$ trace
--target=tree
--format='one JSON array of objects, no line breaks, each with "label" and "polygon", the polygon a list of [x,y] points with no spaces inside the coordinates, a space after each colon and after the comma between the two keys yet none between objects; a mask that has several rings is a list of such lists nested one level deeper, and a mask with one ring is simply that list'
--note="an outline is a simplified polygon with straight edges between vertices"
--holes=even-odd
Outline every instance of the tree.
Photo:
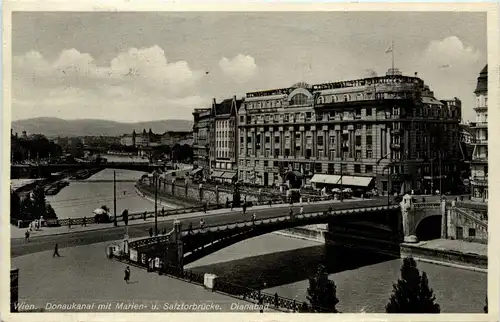
[{"label": "tree", "polygon": [[34,219],[33,214],[33,210],[34,206],[33,205],[33,201],[29,195],[22,200],[21,205],[20,217],[19,219],[23,220],[30,219]]},{"label": "tree", "polygon": [[415,261],[412,257],[408,257],[403,260],[403,264],[401,268],[401,277],[396,284],[393,285],[393,293],[386,307],[386,313],[440,313],[440,306],[435,301],[435,296],[432,289],[428,286],[428,278],[424,271],[421,276]]},{"label": "tree", "polygon": [[57,219],[57,216],[55,211],[51,205],[49,204],[51,203],[47,203],[46,207],[46,211],[45,218],[50,219]]},{"label": "tree", "polygon": [[328,279],[328,274],[325,267],[322,265],[320,265],[315,275],[309,278],[309,286],[307,290],[307,299],[309,302],[309,308],[310,312],[333,313],[338,313],[336,306],[339,302],[336,296],[336,286],[333,281]]},{"label": "tree", "polygon": [[46,199],[45,192],[43,186],[39,185],[34,189],[33,194],[33,218],[38,218],[46,214]]}]

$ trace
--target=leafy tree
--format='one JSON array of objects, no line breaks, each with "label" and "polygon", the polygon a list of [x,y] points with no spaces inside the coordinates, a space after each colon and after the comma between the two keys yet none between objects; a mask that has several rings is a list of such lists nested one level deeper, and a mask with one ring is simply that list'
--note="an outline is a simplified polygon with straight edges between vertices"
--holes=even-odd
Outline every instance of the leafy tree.
[{"label": "leafy tree", "polygon": [[33,209],[34,211],[33,201],[29,195],[22,200],[21,205],[20,218],[18,219],[24,220],[29,219],[33,219]]},{"label": "leafy tree", "polygon": [[46,208],[46,213],[45,218],[50,219],[57,219],[57,216],[55,211],[51,205],[49,204],[51,203],[47,203]]},{"label": "leafy tree", "polygon": [[320,265],[315,275],[309,278],[309,286],[307,290],[307,299],[309,302],[309,306],[310,312],[333,313],[338,313],[336,306],[339,302],[336,296],[336,286],[333,281],[328,279],[328,274],[325,267],[322,265]]},{"label": "leafy tree", "polygon": [[33,218],[38,218],[46,214],[46,199],[45,192],[43,186],[39,185],[34,189],[33,194]]},{"label": "leafy tree", "polygon": [[403,260],[403,264],[401,268],[401,277],[396,284],[393,285],[393,293],[386,307],[386,313],[440,313],[440,306],[435,303],[435,296],[432,289],[428,286],[428,278],[424,271],[421,276],[415,261],[412,257],[408,257]]}]

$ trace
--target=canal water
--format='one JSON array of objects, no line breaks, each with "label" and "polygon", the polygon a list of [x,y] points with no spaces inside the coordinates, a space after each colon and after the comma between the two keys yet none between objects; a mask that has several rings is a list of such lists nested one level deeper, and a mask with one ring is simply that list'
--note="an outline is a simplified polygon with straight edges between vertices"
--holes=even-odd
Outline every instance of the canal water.
[{"label": "canal water", "polygon": [[[235,283],[263,289],[267,292],[302,301],[306,300],[307,278],[313,274],[320,263],[326,265],[337,286],[337,295],[340,301],[337,307],[340,311],[348,313],[352,312],[383,313],[392,291],[392,286],[400,275],[401,260],[357,251],[347,252],[337,248],[330,248],[316,242],[298,239],[275,234],[268,234],[238,243],[190,264],[186,268],[201,272],[210,272]],[[453,313],[482,313],[487,290],[487,274],[425,263],[418,263],[419,268],[427,273],[430,286],[434,289],[437,301],[441,306],[442,312]],[[83,181],[73,182],[58,194],[47,198],[54,208],[59,218],[72,218],[89,216],[95,208],[105,205],[113,208],[113,170],[106,169]],[[134,182],[117,182],[117,202],[118,214],[124,209],[134,212],[154,209],[154,204],[135,193]],[[138,180],[143,173],[128,170],[116,170],[116,180]],[[100,182],[96,180],[110,180],[107,182]]]}]

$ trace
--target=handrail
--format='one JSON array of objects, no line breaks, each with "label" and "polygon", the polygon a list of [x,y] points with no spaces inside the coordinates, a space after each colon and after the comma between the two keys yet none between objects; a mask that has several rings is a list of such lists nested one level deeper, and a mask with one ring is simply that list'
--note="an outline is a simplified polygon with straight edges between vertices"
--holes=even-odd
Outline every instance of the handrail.
[{"label": "handrail", "polygon": [[455,207],[455,211],[457,211],[457,212],[471,220],[480,226],[484,228],[488,229],[488,224],[472,215],[466,211],[465,211],[462,209]]}]

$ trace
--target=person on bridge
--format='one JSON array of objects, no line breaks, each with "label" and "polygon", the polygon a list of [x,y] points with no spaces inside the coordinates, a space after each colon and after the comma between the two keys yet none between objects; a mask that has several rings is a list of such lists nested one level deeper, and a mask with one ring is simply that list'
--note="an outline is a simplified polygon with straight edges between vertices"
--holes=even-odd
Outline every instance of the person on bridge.
[{"label": "person on bridge", "polygon": [[124,279],[127,284],[128,284],[130,280],[130,276],[131,274],[129,266],[127,266],[124,272],[125,274]]},{"label": "person on bridge", "polygon": [[25,233],[25,241],[27,242],[31,241],[29,239],[30,236],[30,232],[28,228]]},{"label": "person on bridge", "polygon": [[203,208],[204,213],[207,213],[207,205],[208,204],[204,203]]},{"label": "person on bridge", "polygon": [[80,226],[85,227],[86,227],[86,217],[84,216],[82,221],[82,225]]},{"label": "person on bridge", "polygon": [[303,215],[304,213],[304,209],[302,206],[300,209],[300,214]]},{"label": "person on bridge", "polygon": [[328,213],[331,213],[332,211],[333,210],[331,204],[328,208]]},{"label": "person on bridge", "polygon": [[153,237],[153,228],[151,228],[150,227],[149,232],[150,237]]},{"label": "person on bridge", "polygon": [[269,199],[269,207],[272,207],[272,199]]},{"label": "person on bridge", "polygon": [[58,245],[56,242],[54,250],[53,257],[57,256],[60,257],[60,255],[58,251]]},{"label": "person on bridge", "polygon": [[68,229],[71,229],[72,219],[68,219]]},{"label": "person on bridge", "polygon": [[291,220],[292,218],[293,220],[294,214],[293,209],[290,209],[289,215]]},{"label": "person on bridge", "polygon": [[247,206],[245,201],[242,206],[243,214],[246,214],[246,208]]},{"label": "person on bridge", "polygon": [[200,219],[200,230],[203,230],[204,228],[204,224],[205,224],[203,219],[204,218]]},{"label": "person on bridge", "polygon": [[228,197],[226,197],[226,208],[229,208],[230,203]]},{"label": "person on bridge", "polygon": [[256,213],[253,213],[252,216],[252,221],[254,225],[255,223],[256,217]]},{"label": "person on bridge", "polygon": [[147,212],[146,210],[143,214],[143,220],[146,221],[147,213]]}]

